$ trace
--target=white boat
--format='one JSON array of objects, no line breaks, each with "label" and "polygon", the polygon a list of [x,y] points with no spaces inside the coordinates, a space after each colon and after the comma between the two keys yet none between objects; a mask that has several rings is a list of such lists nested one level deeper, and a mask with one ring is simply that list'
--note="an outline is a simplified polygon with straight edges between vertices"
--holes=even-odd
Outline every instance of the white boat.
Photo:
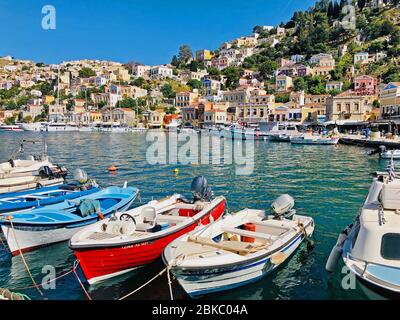
[{"label": "white boat", "polygon": [[0,131],[16,131],[18,132],[23,131],[20,126],[21,125],[0,125]]},{"label": "white boat", "polygon": [[386,147],[382,146],[381,148],[380,146],[381,151],[380,154],[380,158],[385,159],[400,159],[400,150],[396,149],[397,150],[387,150]]},{"label": "white boat", "polygon": [[78,127],[69,125],[65,123],[49,122],[51,123],[45,123],[42,128],[42,131],[47,132],[75,132],[79,131],[79,128]]},{"label": "white boat", "polygon": [[47,167],[51,169],[56,171],[62,168],[51,163],[48,157],[47,150],[47,145],[45,141],[42,141],[42,149],[40,154],[25,154],[25,144],[31,144],[33,145],[41,143],[35,140],[25,140],[25,139],[20,142],[20,145],[17,150],[15,150],[11,156],[9,161],[0,164],[0,179],[8,178],[10,177],[36,175],[41,168]]},{"label": "white boat", "polygon": [[44,127],[44,123],[42,122],[36,122],[32,123],[21,123],[21,127],[24,131],[28,131],[39,132],[43,131]]},{"label": "white boat", "polygon": [[392,160],[388,168],[389,173],[377,173],[373,181],[362,209],[355,219],[339,236],[336,244],[332,250],[325,268],[330,272],[334,271],[338,260],[341,256],[346,266],[357,279],[368,296],[374,299],[378,298],[400,299],[400,195],[400,179],[394,172]]},{"label": "white boat", "polygon": [[293,137],[301,136],[301,134],[297,129],[295,125],[290,123],[279,123],[273,127],[269,132],[267,132],[268,139],[272,141],[285,142],[290,142],[290,138]]},{"label": "white boat", "polygon": [[45,177],[43,178],[39,176],[32,176],[28,177],[19,177],[15,178],[1,179],[2,183],[0,185],[0,194],[16,192],[33,189],[42,187],[51,186],[56,186],[65,183],[65,179],[62,177]]},{"label": "white boat", "polygon": [[181,123],[175,119],[173,119],[167,126],[166,124],[166,129],[169,131],[174,132],[178,131],[178,130],[181,125]]},{"label": "white boat", "polygon": [[294,199],[287,195],[283,195],[276,200],[275,214],[266,217],[264,211],[258,210],[246,209],[233,215],[229,215],[209,226],[198,228],[194,231],[177,239],[168,245],[164,251],[163,256],[164,263],[171,268],[171,271],[182,287],[191,297],[195,298],[207,294],[233,289],[256,281],[266,276],[289,259],[304,240],[312,235],[314,230],[314,223],[312,218],[293,214]]},{"label": "white boat", "polygon": [[289,141],[293,144],[298,144],[317,145],[337,145],[339,141],[339,137],[333,137],[317,135],[307,134],[303,134],[305,135],[297,136],[291,136]]}]

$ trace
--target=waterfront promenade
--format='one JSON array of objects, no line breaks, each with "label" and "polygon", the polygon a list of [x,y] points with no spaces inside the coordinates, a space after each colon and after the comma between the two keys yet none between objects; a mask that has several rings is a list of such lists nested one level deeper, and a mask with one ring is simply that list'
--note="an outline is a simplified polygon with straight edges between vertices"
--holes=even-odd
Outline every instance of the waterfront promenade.
[{"label": "waterfront promenade", "polygon": [[385,146],[389,148],[400,148],[400,136],[393,136],[392,138],[378,137],[370,137],[367,139],[364,135],[360,135],[342,134],[339,141],[341,144],[354,145],[365,147],[377,148],[380,146]]}]

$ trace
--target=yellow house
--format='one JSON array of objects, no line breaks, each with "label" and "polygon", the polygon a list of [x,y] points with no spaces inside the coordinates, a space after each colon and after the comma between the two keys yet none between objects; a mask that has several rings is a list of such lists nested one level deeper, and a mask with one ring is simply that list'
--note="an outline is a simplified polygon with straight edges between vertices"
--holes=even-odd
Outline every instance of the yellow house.
[{"label": "yellow house", "polygon": [[48,104],[48,105],[52,104],[55,100],[54,96],[46,95],[44,98],[44,104]]},{"label": "yellow house", "polygon": [[392,116],[400,116],[400,82],[391,82],[385,86],[382,90],[380,94],[380,111],[382,118],[388,118]]},{"label": "yellow house", "polygon": [[90,121],[93,122],[101,122],[102,118],[102,116],[100,112],[94,111],[90,111]]},{"label": "yellow house", "polygon": [[310,104],[303,106],[301,109],[301,121],[302,123],[307,122],[317,122],[319,121],[324,122],[325,121],[326,107],[325,105],[317,104]]},{"label": "yellow house", "polygon": [[196,51],[196,60],[199,61],[210,61],[213,57],[214,56],[210,50],[200,50]]}]

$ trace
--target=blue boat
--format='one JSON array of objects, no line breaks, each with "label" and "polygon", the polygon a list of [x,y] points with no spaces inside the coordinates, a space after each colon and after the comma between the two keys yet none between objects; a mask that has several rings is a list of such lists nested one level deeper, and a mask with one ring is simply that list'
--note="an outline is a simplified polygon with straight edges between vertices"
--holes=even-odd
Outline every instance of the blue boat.
[{"label": "blue boat", "polygon": [[86,226],[96,222],[109,216],[115,212],[123,212],[128,209],[139,194],[139,189],[132,187],[123,187],[123,188],[112,186],[91,194],[73,200],[69,200],[42,208],[34,209],[30,211],[3,216],[0,222],[4,237],[12,254],[17,255],[23,252],[31,251],[44,246],[69,240],[74,234]]},{"label": "blue boat", "polygon": [[77,184],[64,184],[59,186],[45,187],[38,189],[5,194],[0,196],[0,215],[30,210],[63,202],[67,200],[71,200],[95,193],[102,189],[90,185],[88,186]]}]

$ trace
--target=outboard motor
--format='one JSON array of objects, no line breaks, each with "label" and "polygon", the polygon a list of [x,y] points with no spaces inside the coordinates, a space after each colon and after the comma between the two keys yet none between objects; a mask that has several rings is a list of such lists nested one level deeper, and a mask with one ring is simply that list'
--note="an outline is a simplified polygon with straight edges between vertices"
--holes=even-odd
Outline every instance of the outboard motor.
[{"label": "outboard motor", "polygon": [[380,147],[379,145],[380,154],[382,154],[386,152],[387,150],[386,146],[382,145]]},{"label": "outboard motor", "polygon": [[82,184],[86,183],[88,180],[88,176],[86,172],[82,169],[76,169],[74,172],[73,176],[74,180],[75,180]]},{"label": "outboard motor", "polygon": [[292,208],[294,208],[295,202],[294,198],[287,194],[285,194],[280,196],[273,202],[271,206],[274,217],[274,219],[279,220],[281,220],[285,218],[288,219],[292,217],[296,212],[297,211]]},{"label": "outboard motor", "polygon": [[194,178],[191,185],[191,191],[193,195],[194,199],[194,202],[199,201],[211,201],[212,195],[213,197],[213,192],[209,186],[207,181],[205,177],[201,176]]},{"label": "outboard motor", "polygon": [[53,172],[50,167],[46,166],[44,166],[40,168],[38,172],[40,177],[43,179],[44,179],[48,178],[53,177]]}]

